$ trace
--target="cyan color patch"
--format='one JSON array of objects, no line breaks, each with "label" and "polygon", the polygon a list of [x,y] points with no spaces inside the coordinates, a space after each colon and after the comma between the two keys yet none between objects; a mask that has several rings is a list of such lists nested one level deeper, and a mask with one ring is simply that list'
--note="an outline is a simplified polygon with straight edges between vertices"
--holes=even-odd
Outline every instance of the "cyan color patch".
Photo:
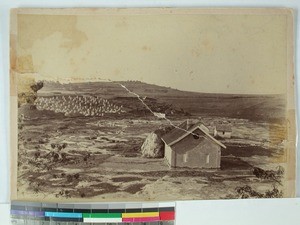
[{"label": "cyan color patch", "polygon": [[45,212],[45,217],[49,217],[64,218],[82,218],[82,213],[72,213],[56,212]]}]

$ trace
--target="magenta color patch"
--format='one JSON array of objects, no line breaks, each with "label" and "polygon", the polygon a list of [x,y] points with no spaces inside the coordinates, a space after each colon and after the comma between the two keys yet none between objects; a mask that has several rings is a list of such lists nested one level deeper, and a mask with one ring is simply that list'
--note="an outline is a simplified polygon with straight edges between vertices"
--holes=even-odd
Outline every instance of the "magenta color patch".
[{"label": "magenta color patch", "polygon": [[160,219],[160,217],[158,216],[156,217],[143,217],[127,218],[122,218],[122,222],[148,222],[159,221]]}]

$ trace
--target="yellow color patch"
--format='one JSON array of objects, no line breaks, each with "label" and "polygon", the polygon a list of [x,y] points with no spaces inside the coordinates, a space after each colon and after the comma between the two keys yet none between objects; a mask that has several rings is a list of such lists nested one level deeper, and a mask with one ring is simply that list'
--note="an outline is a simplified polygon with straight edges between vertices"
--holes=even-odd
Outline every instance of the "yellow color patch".
[{"label": "yellow color patch", "polygon": [[146,212],[142,213],[122,213],[122,218],[135,218],[139,217],[137,218],[146,217],[157,217],[159,216],[159,212]]}]

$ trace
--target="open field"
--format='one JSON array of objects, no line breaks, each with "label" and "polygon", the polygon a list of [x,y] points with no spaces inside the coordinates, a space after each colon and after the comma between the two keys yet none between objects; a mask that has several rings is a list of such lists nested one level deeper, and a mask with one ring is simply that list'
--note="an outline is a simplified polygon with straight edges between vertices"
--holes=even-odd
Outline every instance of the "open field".
[{"label": "open field", "polygon": [[[18,199],[45,199],[49,200],[64,199],[83,199],[110,201],[171,200],[264,197],[284,197],[284,187],[282,183],[285,161],[284,146],[286,138],[286,129],[283,122],[284,114],[284,96],[236,95],[208,94],[189,92],[137,82],[122,82],[126,87],[138,94],[140,99],[127,92],[116,82],[65,84],[51,82],[46,83],[32,103],[20,104],[19,110],[18,177]],[[141,146],[150,133],[170,126],[170,121],[157,118],[150,112],[149,107],[153,112],[165,115],[175,126],[190,118],[199,120],[208,127],[211,134],[216,125],[224,122],[232,126],[232,138],[220,140],[228,147],[221,152],[221,169],[209,169],[169,168],[164,158],[143,158],[141,152]]]},{"label": "open field", "polygon": [[[25,119],[21,122],[22,128],[19,134],[19,147],[18,194],[20,199],[33,198],[60,199],[89,198],[96,200],[137,200],[205,199],[236,198],[242,197],[237,188],[248,186],[260,192],[272,191],[274,186],[280,190],[284,189],[278,179],[260,178],[253,174],[253,167],[276,171],[283,156],[281,136],[270,137],[270,129],[283,129],[281,125],[255,122],[241,119],[232,119],[216,117],[207,117],[202,119],[208,124],[221,120],[227,120],[231,122],[233,127],[233,138],[224,142],[228,148],[222,151],[221,169],[215,170],[185,169],[172,169],[168,167],[164,159],[141,158],[140,148],[147,135],[158,128],[170,125],[167,121],[154,118],[122,119],[117,119],[97,117],[66,117],[62,115],[58,118],[44,114],[30,118]],[[174,124],[179,124],[184,120],[174,120]]]}]

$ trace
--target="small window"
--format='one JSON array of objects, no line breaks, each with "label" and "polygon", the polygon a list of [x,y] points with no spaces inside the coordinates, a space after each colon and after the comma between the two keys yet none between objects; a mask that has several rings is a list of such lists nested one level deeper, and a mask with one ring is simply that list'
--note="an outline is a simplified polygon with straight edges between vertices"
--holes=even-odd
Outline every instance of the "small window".
[{"label": "small window", "polygon": [[186,152],[183,156],[183,162],[187,162],[188,154]]},{"label": "small window", "polygon": [[208,164],[210,160],[210,155],[208,153],[206,156],[206,164]]},{"label": "small window", "polygon": [[194,139],[199,139],[199,135],[197,134],[193,134]]}]

